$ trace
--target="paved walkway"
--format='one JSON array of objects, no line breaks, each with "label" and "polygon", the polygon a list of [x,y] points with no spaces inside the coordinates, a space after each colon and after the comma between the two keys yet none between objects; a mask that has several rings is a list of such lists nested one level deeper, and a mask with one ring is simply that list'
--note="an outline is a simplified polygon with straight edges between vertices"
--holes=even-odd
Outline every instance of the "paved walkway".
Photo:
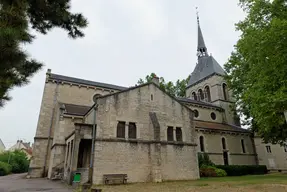
[{"label": "paved walkway", "polygon": [[66,185],[60,181],[51,181],[47,179],[43,178],[37,179],[27,179],[25,178],[26,174],[16,174],[12,175],[4,176],[0,177],[0,192],[37,192],[41,191],[50,192],[70,192],[74,191],[72,188]]}]

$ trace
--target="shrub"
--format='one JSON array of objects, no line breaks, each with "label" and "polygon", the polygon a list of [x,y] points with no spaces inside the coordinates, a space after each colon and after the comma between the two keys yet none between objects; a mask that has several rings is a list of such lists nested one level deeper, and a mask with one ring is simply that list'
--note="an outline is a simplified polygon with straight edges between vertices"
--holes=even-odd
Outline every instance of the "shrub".
[{"label": "shrub", "polygon": [[227,175],[226,171],[222,169],[216,168],[215,170],[217,177],[223,177],[227,176]]},{"label": "shrub", "polygon": [[17,150],[16,150],[12,152],[8,151],[0,154],[0,161],[9,163],[10,164],[12,169],[12,173],[23,173],[28,171],[29,165],[29,160],[28,160],[26,155],[24,152]]},{"label": "shrub", "polygon": [[249,175],[253,175],[266,174],[267,172],[267,167],[264,165],[217,165],[214,167],[225,170],[227,174],[227,176],[236,176]]},{"label": "shrub", "polygon": [[199,167],[206,166],[214,166],[214,164],[209,158],[208,154],[204,153],[198,153],[198,161]]},{"label": "shrub", "polygon": [[11,169],[12,169],[11,165],[7,164],[9,163],[1,162],[0,160],[0,176],[3,176],[11,173]]},{"label": "shrub", "polygon": [[200,177],[216,177],[217,175],[215,169],[217,168],[213,167],[207,167],[204,166],[200,168]]},{"label": "shrub", "polygon": [[217,168],[213,166],[209,166],[203,165],[200,169],[200,177],[222,177],[227,176],[227,173],[222,169]]}]

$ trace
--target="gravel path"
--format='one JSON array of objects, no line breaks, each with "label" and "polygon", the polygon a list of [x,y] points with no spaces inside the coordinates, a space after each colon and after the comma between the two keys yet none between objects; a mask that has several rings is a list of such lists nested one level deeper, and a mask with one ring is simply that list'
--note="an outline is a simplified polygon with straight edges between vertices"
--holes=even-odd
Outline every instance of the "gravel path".
[{"label": "gravel path", "polygon": [[43,178],[35,179],[27,179],[24,177],[28,174],[14,174],[12,175],[4,176],[0,177],[0,192],[39,192],[43,191],[48,192],[72,192],[73,190],[70,186],[66,185],[60,181],[51,181],[47,179]]}]

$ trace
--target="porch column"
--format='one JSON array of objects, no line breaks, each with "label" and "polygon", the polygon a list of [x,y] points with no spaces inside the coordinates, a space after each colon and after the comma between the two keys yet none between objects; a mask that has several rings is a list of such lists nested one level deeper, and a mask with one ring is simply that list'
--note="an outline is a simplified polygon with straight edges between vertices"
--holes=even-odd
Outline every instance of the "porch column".
[{"label": "porch column", "polygon": [[79,149],[79,145],[81,140],[80,131],[80,127],[76,127],[75,129],[75,133],[74,144],[72,156],[71,158],[72,158],[71,170],[72,172],[77,170],[78,158]]}]

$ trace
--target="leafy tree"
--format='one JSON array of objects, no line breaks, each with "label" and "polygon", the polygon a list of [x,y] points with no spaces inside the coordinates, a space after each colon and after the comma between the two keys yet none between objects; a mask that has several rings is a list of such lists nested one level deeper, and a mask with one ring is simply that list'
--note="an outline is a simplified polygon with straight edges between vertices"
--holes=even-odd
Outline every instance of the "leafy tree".
[{"label": "leafy tree", "polygon": [[0,154],[0,162],[2,162],[10,164],[12,168],[12,173],[23,173],[28,171],[29,165],[29,161],[25,153],[19,150],[16,150],[12,152],[11,151],[7,151],[3,153]]},{"label": "leafy tree", "polygon": [[226,78],[230,87],[233,91],[237,107],[240,113],[246,117],[244,123],[251,126],[252,130],[262,137],[265,142],[279,143],[281,144],[287,140],[287,126],[283,112],[287,110],[287,18],[287,3],[283,0],[240,0],[240,5],[247,14],[247,17],[242,21],[236,24],[237,29],[242,33],[229,60],[225,65],[225,69],[228,74]]},{"label": "leafy tree", "polygon": [[[160,88],[168,93],[173,96],[180,97],[185,97],[185,92],[190,76],[189,76],[185,79],[181,80],[177,80],[175,84],[173,82],[169,81],[170,82],[165,82],[164,78],[162,77],[159,78],[159,80]],[[154,76],[156,76],[156,74],[154,73],[150,73],[152,74],[146,76],[145,79],[140,78],[138,81],[138,85],[146,83],[151,82]]]},{"label": "leafy tree", "polygon": [[70,0],[0,0],[0,77],[0,107],[4,105],[4,102],[11,99],[8,94],[9,90],[16,86],[22,86],[28,83],[31,76],[41,69],[42,63],[30,58],[20,46],[24,44],[31,43],[34,37],[29,32],[29,23],[32,28],[41,33],[45,34],[53,28],[55,27],[59,27],[67,31],[70,38],[84,37],[84,34],[80,29],[87,26],[87,20],[80,14],[72,14],[70,11]]}]

